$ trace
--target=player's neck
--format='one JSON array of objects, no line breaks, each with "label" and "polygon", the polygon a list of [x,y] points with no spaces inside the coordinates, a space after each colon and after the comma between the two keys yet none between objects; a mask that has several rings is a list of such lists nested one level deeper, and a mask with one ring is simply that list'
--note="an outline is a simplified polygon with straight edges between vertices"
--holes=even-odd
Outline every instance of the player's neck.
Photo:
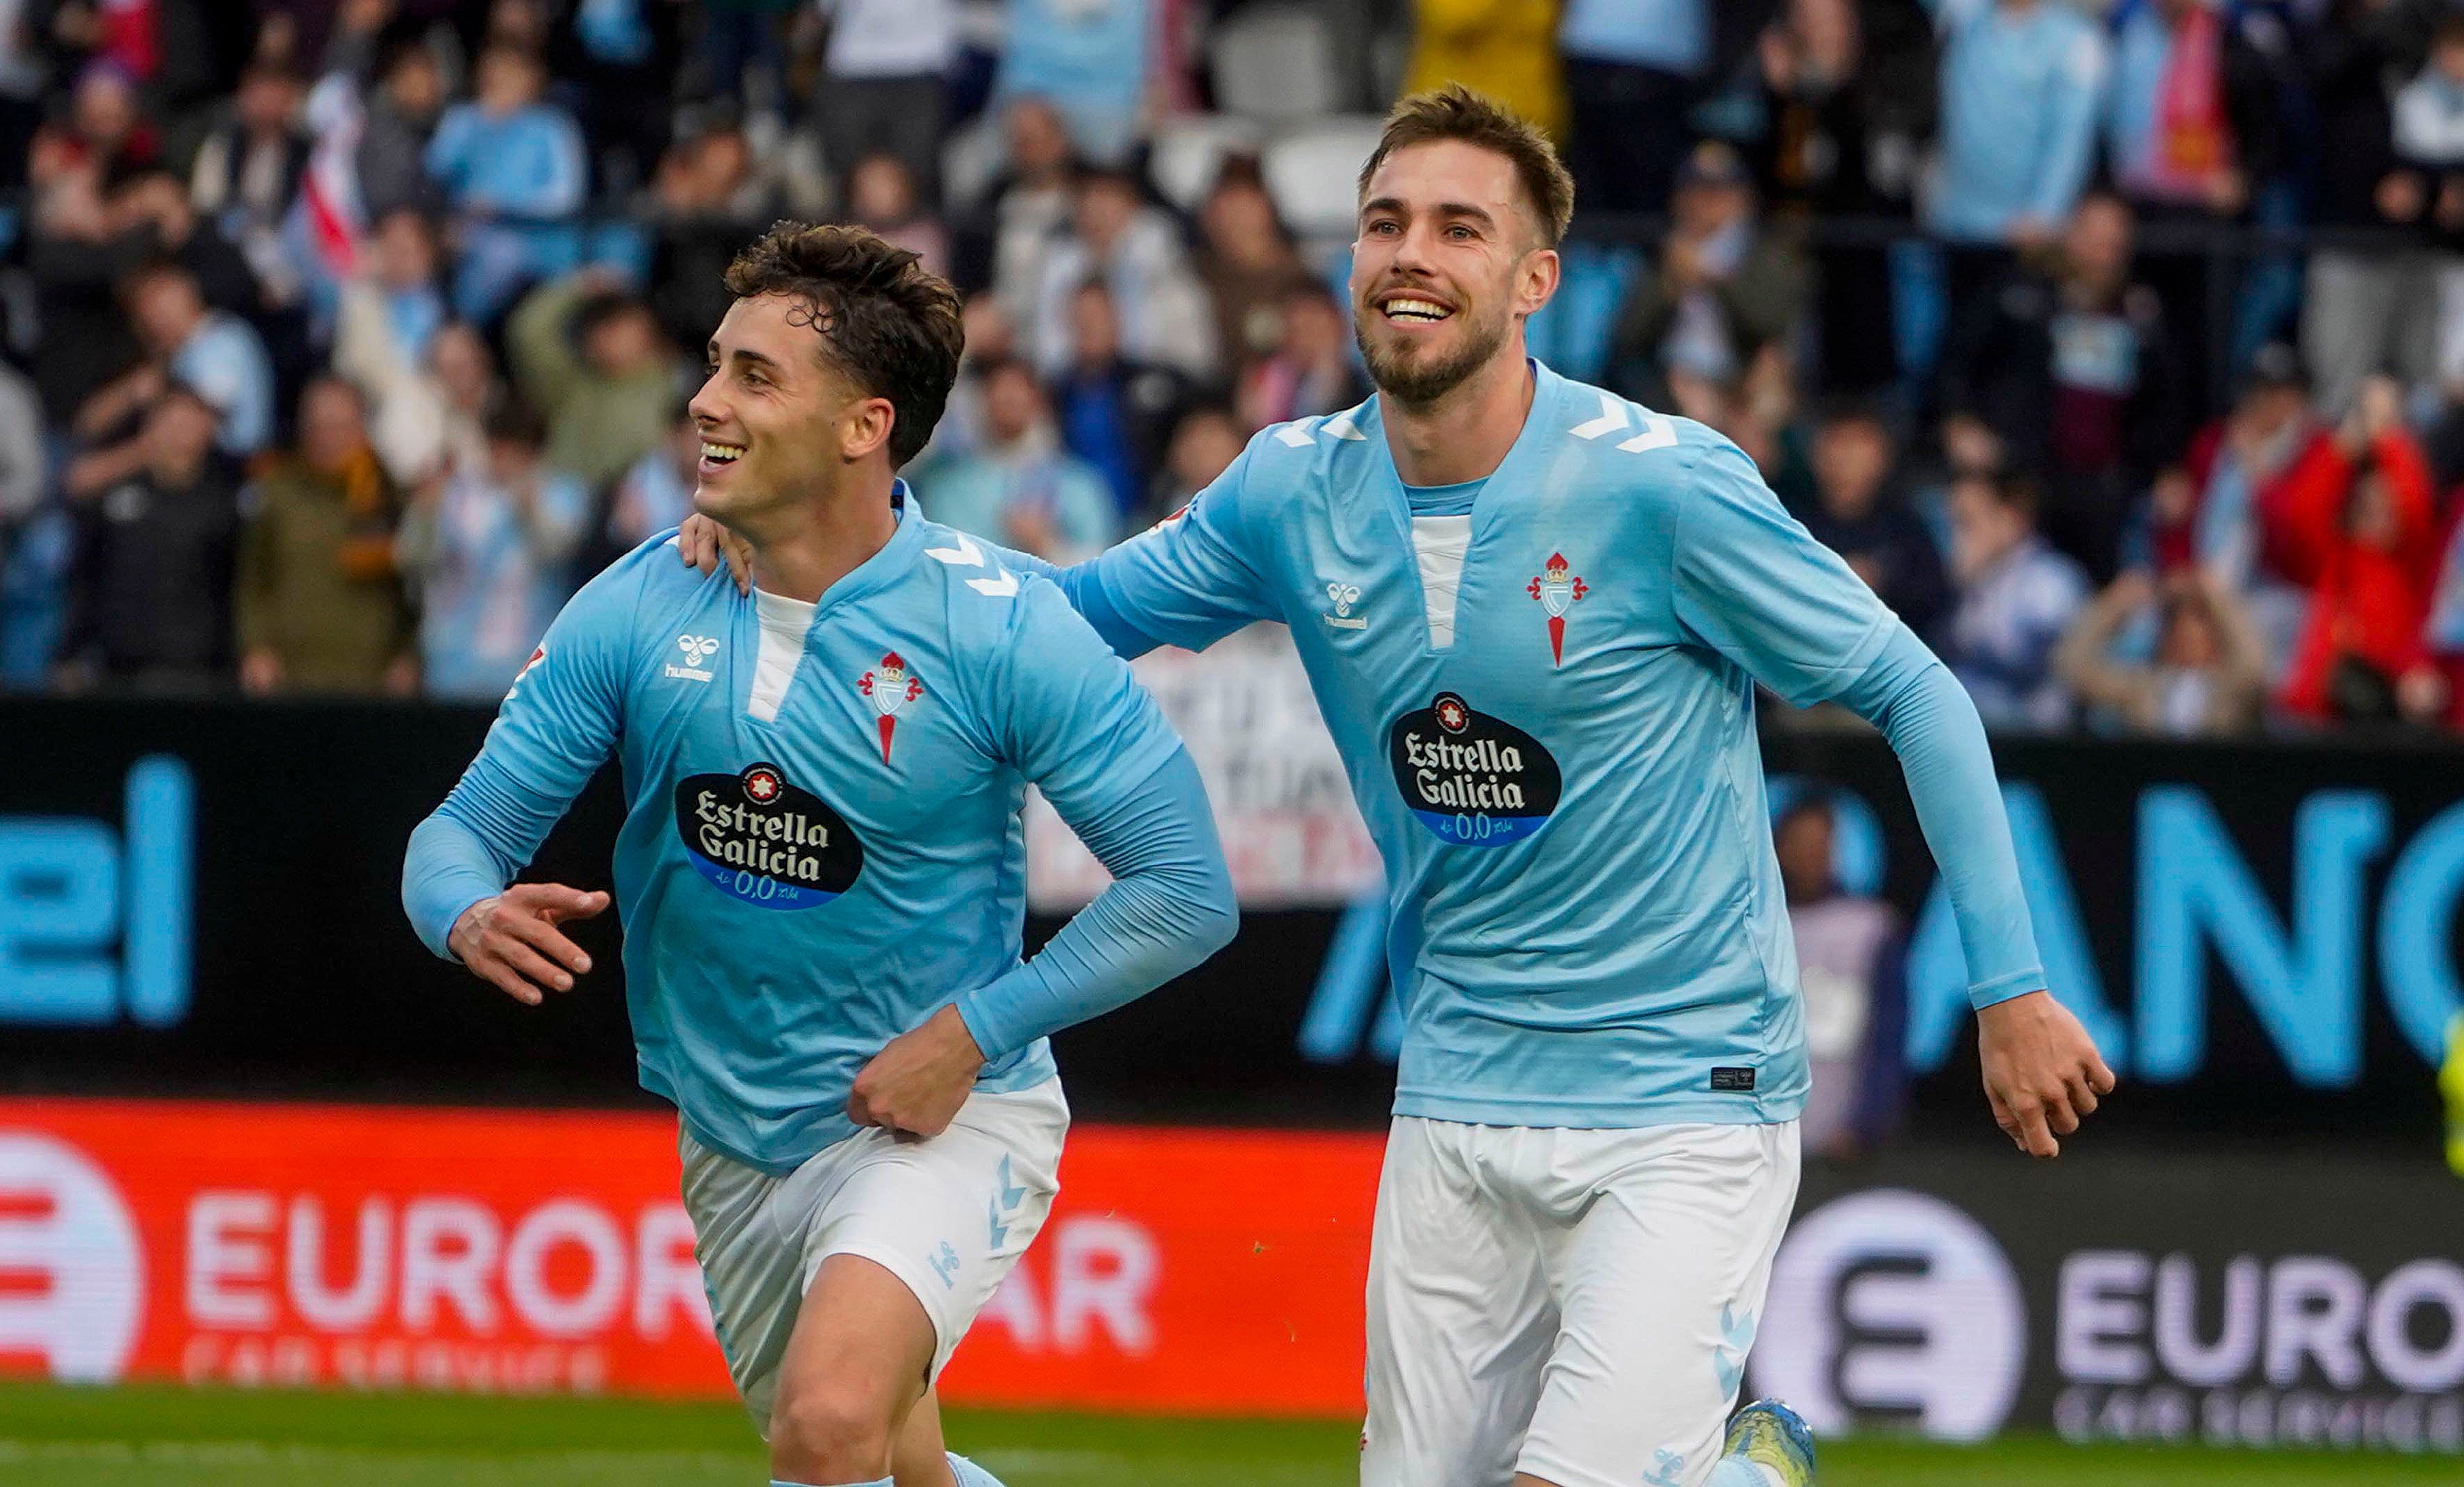
[{"label": "player's neck", "polygon": [[1514,355],[1495,357],[1461,384],[1426,405],[1408,404],[1380,392],[1381,415],[1390,453],[1402,482],[1416,487],[1450,485],[1485,477],[1496,470],[1522,432],[1536,391],[1536,378],[1517,344]]},{"label": "player's neck", "polygon": [[890,502],[893,477],[885,469],[854,475],[810,499],[781,511],[775,527],[763,522],[742,532],[751,549],[752,583],[760,591],[808,603],[817,602],[831,586],[867,561],[888,544],[897,529],[897,514]]}]

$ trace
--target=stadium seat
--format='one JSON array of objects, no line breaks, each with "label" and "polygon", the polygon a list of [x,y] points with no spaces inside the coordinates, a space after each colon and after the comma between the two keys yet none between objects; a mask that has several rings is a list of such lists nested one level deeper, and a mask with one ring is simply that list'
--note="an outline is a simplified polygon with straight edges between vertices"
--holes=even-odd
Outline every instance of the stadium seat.
[{"label": "stadium seat", "polygon": [[1232,155],[1258,153],[1265,132],[1253,121],[1224,114],[1188,115],[1162,122],[1155,131],[1150,156],[1150,172],[1162,196],[1173,206],[1188,213],[1198,211],[1218,178],[1225,160]]},{"label": "stadium seat", "polygon": [[1356,179],[1360,166],[1375,146],[1384,124],[1378,117],[1362,115],[1324,119],[1285,134],[1267,145],[1262,163],[1265,184],[1286,222],[1303,238],[1352,238],[1356,213]]},{"label": "stadium seat", "polygon": [[1345,105],[1345,85],[1334,60],[1338,54],[1334,28],[1316,7],[1293,4],[1268,4],[1246,8],[1214,29],[1206,42],[1216,102],[1226,112],[1271,123],[1295,122],[1334,113]]}]

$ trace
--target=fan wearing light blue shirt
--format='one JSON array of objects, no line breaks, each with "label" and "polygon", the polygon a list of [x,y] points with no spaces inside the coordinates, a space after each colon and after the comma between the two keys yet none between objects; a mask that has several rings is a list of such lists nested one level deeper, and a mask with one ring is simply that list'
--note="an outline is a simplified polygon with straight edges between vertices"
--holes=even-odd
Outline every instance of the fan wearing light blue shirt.
[{"label": "fan wearing light blue shirt", "polygon": [[[1045,1036],[1152,990],[1224,944],[1237,920],[1228,877],[1195,766],[1151,699],[1055,586],[922,515],[892,473],[921,448],[945,405],[961,341],[956,292],[869,232],[781,223],[737,258],[726,278],[737,299],[710,344],[712,372],[691,409],[703,437],[694,501],[750,540],[755,591],[702,578],[673,561],[662,533],[594,579],[564,610],[514,685],[478,758],[408,848],[404,902],[427,944],[527,1003],[568,988],[589,962],[557,925],[605,908],[608,896],[546,883],[506,886],[604,760],[620,764],[628,807],[614,854],[614,901],[626,922],[626,988],[642,1083],[678,1105],[685,1199],[722,1350],[749,1411],[770,1440],[774,1487],[986,1487],[990,1474],[943,1451],[930,1385],[1047,1216],[1068,1118]],[[1034,784],[1115,877],[1033,961],[1022,959],[1025,855],[1019,810]]]}]

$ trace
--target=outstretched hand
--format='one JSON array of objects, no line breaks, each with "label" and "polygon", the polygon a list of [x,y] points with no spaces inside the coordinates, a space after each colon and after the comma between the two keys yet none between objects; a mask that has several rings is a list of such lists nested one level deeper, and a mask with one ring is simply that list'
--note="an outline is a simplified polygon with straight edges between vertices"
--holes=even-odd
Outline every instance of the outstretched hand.
[{"label": "outstretched hand", "polygon": [[706,575],[715,570],[722,557],[734,575],[740,593],[750,594],[750,547],[743,540],[710,517],[695,512],[685,520],[679,530],[678,546],[682,563]]},{"label": "outstretched hand", "polygon": [[2117,1082],[2077,1017],[2048,992],[2039,990],[1988,1007],[1977,1014],[1984,1086],[1997,1122],[2024,1153],[2046,1159],[2059,1155],[2058,1135],[2071,1135]]},{"label": "outstretched hand", "polygon": [[458,918],[449,936],[448,950],[472,971],[529,1006],[539,1006],[547,989],[571,990],[575,976],[590,970],[591,958],[556,927],[564,921],[591,918],[606,909],[610,898],[603,891],[585,892],[559,884],[529,883],[511,886],[499,896],[474,903]]}]

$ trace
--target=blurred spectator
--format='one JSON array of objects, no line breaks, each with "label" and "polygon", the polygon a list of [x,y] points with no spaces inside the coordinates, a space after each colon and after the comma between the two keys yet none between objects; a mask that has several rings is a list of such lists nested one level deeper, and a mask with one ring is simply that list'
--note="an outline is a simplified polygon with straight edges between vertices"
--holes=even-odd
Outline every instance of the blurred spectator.
[{"label": "blurred spectator", "polygon": [[1155,478],[1148,510],[1158,520],[1179,510],[1226,470],[1243,450],[1244,433],[1230,408],[1212,402],[1189,407],[1173,429],[1162,468]]},{"label": "blurred spectator", "polygon": [[2438,306],[2435,364],[2438,380],[2448,388],[2464,392],[2464,263],[2455,253],[2464,246],[2464,13],[2450,10],[2440,14],[2428,65],[2394,96],[2392,110],[2392,141],[2397,157],[2421,174],[2430,236],[2441,251],[2435,281]]},{"label": "blurred spectator", "polygon": [[1330,413],[1353,406],[1368,395],[1369,388],[1353,359],[1352,343],[1343,310],[1324,282],[1305,275],[1287,283],[1280,304],[1281,341],[1271,355],[1252,366],[1239,382],[1236,403],[1243,422],[1252,429],[1309,416]]},{"label": "blurred spectator", "polygon": [[1567,101],[1556,40],[1558,6],[1551,0],[1413,0],[1413,48],[1402,87],[1406,94],[1429,90],[1456,81],[1495,100],[1562,142],[1567,135]]},{"label": "blurred spectator", "polygon": [[154,165],[159,153],[155,131],[143,117],[131,73],[111,59],[88,62],[78,77],[72,96],[63,144],[72,159],[94,169],[99,189],[117,187],[128,173]]},{"label": "blurred spectator", "polygon": [[364,100],[360,135],[353,155],[363,212],[373,221],[405,208],[432,213],[444,206],[443,195],[428,171],[425,154],[445,105],[445,78],[432,51],[423,40],[404,37],[379,50],[374,93]]},{"label": "blurred spectator", "polygon": [[2066,0],[1932,0],[1942,38],[1939,162],[1925,213],[1931,229],[1949,243],[1947,298],[1950,307],[1968,305],[1975,289],[2003,266],[2006,249],[2037,249],[2049,244],[2068,219],[2093,161],[2096,122],[2106,65],[2105,46],[2096,25]]},{"label": "blurred spectator", "polygon": [[2257,579],[2262,535],[2256,499],[2308,444],[2316,428],[2306,380],[2297,353],[2287,344],[2273,342],[2256,352],[2231,410],[2193,437],[2181,475],[2185,483],[2177,508],[2160,495],[2154,556],[2160,568],[2195,563],[2230,591],[2244,591]]},{"label": "blurred spectator", "polygon": [[938,522],[1064,565],[1091,557],[1112,542],[1116,534],[1115,504],[1100,472],[1065,451],[1054,429],[1045,391],[1030,366],[1017,360],[983,365],[986,439],[980,451],[937,465],[921,480],[924,507]]},{"label": "blurred spectator", "polygon": [[591,503],[580,481],[541,460],[544,427],[537,412],[517,400],[503,400],[486,421],[486,459],[455,472],[440,488],[413,503],[404,518],[397,545],[398,561],[421,606],[419,643],[425,692],[435,697],[491,700],[503,697],[574,588],[567,564],[583,537]]},{"label": "blurred spectator", "polygon": [[1169,369],[1126,360],[1121,353],[1118,316],[1109,292],[1100,281],[1082,284],[1070,300],[1071,362],[1050,389],[1063,438],[1069,452],[1099,470],[1111,490],[1118,512],[1124,519],[1138,509],[1146,495],[1146,477],[1160,457],[1168,419],[1185,397],[1185,382]]},{"label": "blurred spectator", "polygon": [[273,436],[275,386],[272,366],[261,340],[248,322],[205,304],[194,277],[178,264],[158,261],[137,270],[125,282],[123,298],[147,357],[140,365],[95,393],[77,412],[77,430],[88,438],[109,436],[160,393],[166,380],[180,382],[203,398],[219,412],[218,446],[223,454],[241,460],[266,446]]},{"label": "blurred spectator", "polygon": [[410,693],[417,683],[412,627],[393,558],[393,534],[400,513],[395,491],[367,441],[362,397],[347,381],[327,375],[314,380],[302,393],[297,449],[272,463],[242,495],[244,518],[234,600],[234,617],[243,688],[259,696],[281,690]]},{"label": "blurred spectator", "polygon": [[[1758,43],[1763,125],[1750,151],[1767,206],[1772,216],[1817,215],[1909,217],[1920,158],[1932,124],[1936,75],[1928,19],[1915,0],[1858,6],[1854,0],[1790,0]],[[1877,245],[1837,245],[1820,251],[1817,325],[1821,386],[1832,390],[1866,390],[1887,385],[1898,373],[1887,251]]]},{"label": "blurred spectator", "polygon": [[245,255],[262,282],[288,289],[297,281],[281,240],[282,227],[298,189],[312,143],[297,122],[302,91],[297,78],[279,67],[258,64],[242,76],[231,117],[213,130],[199,148],[189,176],[192,205]]},{"label": "blurred spectator", "polygon": [[170,171],[156,169],[134,174],[110,199],[111,253],[143,259],[163,258],[174,261],[193,275],[206,304],[255,322],[264,307],[257,270],[211,218],[201,219],[187,189]]},{"label": "blurred spectator", "polygon": [[28,147],[43,117],[43,96],[50,73],[36,29],[20,21],[26,0],[12,0],[9,25],[0,26],[0,190],[13,191],[25,184]]},{"label": "blurred spectator", "polygon": [[2401,389],[2388,378],[2365,380],[2353,411],[2337,430],[2318,435],[2262,499],[2271,558],[2289,578],[2311,586],[2312,604],[2278,700],[2289,713],[2305,720],[2359,721],[2427,721],[2446,713],[2445,683],[2424,646],[2424,629],[2439,564],[2433,495],[2426,458],[2400,418]]},{"label": "blurred spectator", "polygon": [[1907,215],[1925,144],[1932,130],[1937,80],[1930,22],[1920,0],[1788,0],[1758,39],[1755,59],[1765,120],[1750,152],[1771,210],[1801,206],[1821,213]]},{"label": "blurred spectator", "polygon": [[1827,793],[1809,788],[1782,808],[1772,827],[1802,988],[1811,1083],[1801,1135],[1807,1152],[1837,1162],[1867,1154],[1890,1137],[1903,1114],[1906,940],[1899,913],[1882,899],[1843,889],[1837,875],[1837,806]]},{"label": "blurred spectator", "polygon": [[1137,178],[1121,171],[1089,168],[1081,172],[1072,194],[1069,234],[1053,247],[1043,264],[1043,280],[1035,300],[1029,342],[1037,367],[1046,377],[1060,376],[1069,357],[1068,304],[1078,286],[1100,277],[1120,315],[1122,350],[1130,359],[1171,367],[1197,380],[1212,376],[1217,364],[1217,347],[1205,296],[1189,266],[1177,228],[1170,215],[1143,201]]},{"label": "blurred spectator", "polygon": [[1921,634],[1929,633],[1947,604],[1948,590],[1938,547],[1923,522],[1908,507],[1892,484],[1896,458],[1893,438],[1878,409],[1863,402],[1842,401],[1823,410],[1815,434],[1811,463],[1816,503],[1804,513],[1805,523],[1815,539],[1838,553],[1892,610]]},{"label": "blurred spectator", "polygon": [[703,96],[738,107],[752,102],[746,88],[747,74],[760,72],[768,87],[777,88],[784,81],[785,56],[780,33],[784,14],[800,7],[801,0],[705,0],[695,8],[701,24],[696,51]]},{"label": "blurred spectator", "polygon": [[600,190],[612,194],[630,193],[649,178],[650,167],[668,149],[675,116],[672,108],[644,105],[673,100],[683,60],[682,23],[691,17],[691,8],[647,0],[586,0],[571,7],[570,25],[576,46],[557,71],[570,87],[577,115],[593,151]]},{"label": "blurred spectator", "polygon": [[1049,101],[1032,97],[1011,100],[1003,117],[1009,168],[993,189],[988,255],[990,281],[1014,325],[1031,324],[1046,276],[1046,263],[1069,218],[1074,186],[1073,158],[1065,124]]},{"label": "blurred spectator", "polygon": [[661,446],[644,455],[616,484],[605,525],[604,541],[614,554],[624,554],[659,533],[677,526],[693,511],[701,438],[699,427],[687,409],[679,409]]},{"label": "blurred spectator", "polygon": [[2069,721],[2068,698],[2052,669],[2052,652],[2086,599],[2088,583],[2079,565],[2048,544],[2035,529],[2035,493],[2023,477],[1971,473],[1955,477],[1949,495],[1955,603],[1939,645],[1942,657],[1969,693],[1988,726],[2057,729]]},{"label": "blurred spectator", "polygon": [[844,182],[868,154],[887,154],[902,164],[919,200],[929,207],[938,199],[938,160],[946,111],[947,78],[959,52],[959,7],[956,0],[816,0],[829,23],[829,35],[813,100],[828,166]]},{"label": "blurred spectator", "polygon": [[121,232],[119,217],[107,207],[100,166],[80,150],[68,131],[48,126],[39,132],[29,155],[30,226],[25,258],[35,288],[34,320],[39,338],[30,368],[53,423],[66,424],[91,394],[143,354],[118,298],[118,279],[143,260],[140,243]]},{"label": "blurred spectator", "polygon": [[[2048,484],[2043,522],[2047,536],[2098,575],[2114,571],[2123,514],[2159,467],[2176,456],[2185,439],[2175,360],[2157,296],[2130,278],[2133,229],[2129,208],[2114,195],[2096,191],[2082,199],[2064,232],[2058,255],[2048,270],[2025,266],[2012,272],[1962,320],[1944,362],[1942,401],[1949,420],[1989,431],[2001,464],[2039,474]],[[1945,434],[1947,442],[1982,443],[1972,429]]]},{"label": "blurred spectator", "polygon": [[440,184],[455,220],[459,260],[452,293],[457,315],[475,323],[490,323],[528,282],[555,277],[577,267],[583,251],[579,229],[573,220],[583,202],[587,165],[579,128],[566,112],[541,100],[546,76],[538,56],[511,45],[491,45],[478,59],[475,100],[450,107],[439,122],[425,157],[429,174]]},{"label": "blurred spectator", "polygon": [[2321,227],[2377,228],[2389,233],[2384,247],[2353,243],[2349,236],[2314,249],[2307,266],[2300,336],[2321,408],[2331,419],[2344,416],[2365,376],[2388,369],[2410,385],[2428,380],[2434,367],[2435,322],[2420,310],[2433,293],[2431,260],[2409,237],[2421,224],[2428,202],[2421,173],[2399,165],[2394,153],[2389,76],[2409,50],[2404,33],[2410,7],[2388,0],[2335,0],[2330,19],[2308,38],[2321,161],[2313,215]]},{"label": "blurred spectator", "polygon": [[847,217],[852,223],[869,230],[897,246],[915,253],[926,270],[945,276],[949,268],[949,243],[940,223],[923,211],[911,171],[899,157],[883,152],[863,156],[852,168],[847,181]]},{"label": "blurred spectator", "polygon": [[1007,7],[1007,27],[996,78],[996,98],[1002,100],[1031,96],[1049,100],[1063,120],[1077,155],[1107,165],[1120,165],[1131,153],[1146,87],[1152,41],[1150,24],[1155,6],[1145,0],[1012,0]]},{"label": "blurred spectator", "polygon": [[34,510],[47,491],[44,415],[33,384],[14,367],[0,361],[0,568],[6,566],[9,544],[6,535],[11,524]]},{"label": "blurred spectator", "polygon": [[1236,381],[1282,343],[1282,299],[1292,280],[1309,273],[1252,163],[1243,162],[1226,169],[1210,191],[1199,213],[1203,236],[1198,270],[1214,306],[1217,334],[1227,371]]},{"label": "blurred spectator", "polygon": [[2117,188],[2144,211],[2176,211],[2229,218],[2240,215],[2249,203],[2254,182],[2273,174],[2281,145],[2275,80],[2245,32],[2205,0],[2147,0],[2123,15],[2114,34],[2111,81],[2104,121],[2105,145]]},{"label": "blurred spectator", "polygon": [[1676,174],[1670,230],[1661,243],[1658,272],[1639,277],[1622,313],[1615,343],[1612,379],[1627,395],[1653,407],[1682,406],[1671,389],[1679,380],[1724,388],[1740,382],[1767,349],[1784,354],[1807,305],[1811,272],[1794,226],[1769,227],[1758,220],[1750,179],[1735,150],[1723,142],[1706,141],[1696,146]]},{"label": "blurred spectator", "polygon": [[2423,632],[2423,644],[2447,691],[2447,723],[2450,728],[2464,733],[2464,499],[2451,498],[2440,559]]},{"label": "blurred spectator", "polygon": [[[2131,732],[2182,738],[2240,733],[2256,725],[2265,697],[2265,667],[2258,637],[2233,595],[2195,566],[2174,568],[2160,581],[2135,566],[2122,573],[2080,613],[2056,652],[2056,670],[2082,706],[2101,711]],[[2152,610],[2156,635],[2153,657],[2143,662],[2114,654],[2125,628],[2148,618]]]},{"label": "blurred spectator", "polygon": [[581,477],[594,491],[606,485],[660,442],[669,424],[677,380],[677,363],[647,303],[624,292],[605,270],[588,270],[539,288],[526,299],[507,324],[507,342],[517,385],[524,397],[546,415],[548,463]]},{"label": "blurred spectator", "polygon": [[652,190],[637,210],[652,232],[651,301],[665,334],[674,344],[698,347],[705,344],[733,300],[722,281],[726,265],[774,218],[774,194],[756,170],[749,144],[740,129],[722,125],[679,139],[661,159]]},{"label": "blurred spectator", "polygon": [[416,364],[425,359],[430,339],[451,315],[438,286],[437,246],[429,220],[412,210],[399,210],[378,220],[372,234],[370,259],[373,271],[363,282],[380,301],[391,342],[406,362]]},{"label": "blurred spectator", "polygon": [[[2280,39],[2281,27],[2253,31],[2208,0],[2146,0],[2123,14],[2115,33],[2103,128],[2106,155],[2115,188],[2146,221],[2234,221],[2249,212],[2259,186],[2277,176],[2283,153],[2278,78],[2253,43],[2254,34]],[[2202,346],[2209,338],[2210,275],[2220,271],[2198,254],[2156,255],[2143,266],[2177,345]],[[2204,363],[2185,357],[2176,368],[2192,404],[2205,402]]]},{"label": "blurred spectator", "polygon": [[358,258],[363,270],[341,288],[333,354],[333,368],[352,380],[370,402],[370,437],[389,474],[402,485],[413,485],[437,472],[443,460],[441,394],[424,382],[430,346],[448,322],[448,311],[436,283],[436,245],[428,222],[407,207],[385,214]]},{"label": "blurred spectator", "polygon": [[944,412],[917,466],[977,453],[987,441],[983,369],[1015,357],[1017,348],[1012,323],[1001,300],[988,291],[969,296],[962,307],[962,355]]},{"label": "blurred spectator", "polygon": [[486,341],[472,327],[459,322],[447,323],[430,341],[425,384],[433,389],[439,458],[432,468],[454,469],[473,465],[484,458],[484,422],[487,412],[508,394]]},{"label": "blurred spectator", "polygon": [[78,561],[62,661],[74,681],[95,677],[145,686],[201,686],[229,679],[231,668],[232,588],[239,522],[235,487],[226,463],[214,457],[217,413],[204,399],[175,383],[147,409],[142,438],[143,465],[99,489],[71,478],[70,493],[82,506]]},{"label": "blurred spectator", "polygon": [[1704,0],[1566,0],[1558,31],[1569,112],[1568,164],[1586,207],[1610,211],[1651,211],[1666,201],[1673,173],[1686,155],[1691,137],[1686,121],[1698,80],[1711,67],[1716,7]]},{"label": "blurred spectator", "polygon": [[65,577],[74,554],[71,522],[56,500],[48,500],[45,421],[34,386],[17,370],[0,362],[0,688],[44,683],[65,616]]}]

